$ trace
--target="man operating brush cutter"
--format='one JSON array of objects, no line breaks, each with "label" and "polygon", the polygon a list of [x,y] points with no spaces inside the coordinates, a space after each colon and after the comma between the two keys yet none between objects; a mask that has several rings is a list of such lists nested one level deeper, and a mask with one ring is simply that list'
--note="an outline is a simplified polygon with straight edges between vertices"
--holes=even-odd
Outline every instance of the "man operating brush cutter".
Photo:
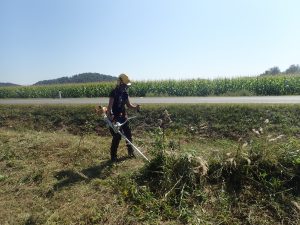
[{"label": "man operating brush cutter", "polygon": [[124,138],[126,142],[129,157],[134,157],[134,153],[141,155],[145,160],[149,161],[139,149],[132,143],[132,139],[131,130],[129,126],[129,119],[126,111],[125,104],[129,108],[137,109],[135,110],[139,111],[141,107],[137,104],[132,104],[129,99],[128,91],[128,87],[131,85],[130,80],[126,74],[120,74],[118,78],[116,87],[111,92],[109,96],[109,103],[107,108],[103,107],[96,109],[97,113],[101,111],[105,121],[109,126],[110,131],[113,136],[111,146],[111,161],[116,163],[117,159],[117,151],[121,138]]}]

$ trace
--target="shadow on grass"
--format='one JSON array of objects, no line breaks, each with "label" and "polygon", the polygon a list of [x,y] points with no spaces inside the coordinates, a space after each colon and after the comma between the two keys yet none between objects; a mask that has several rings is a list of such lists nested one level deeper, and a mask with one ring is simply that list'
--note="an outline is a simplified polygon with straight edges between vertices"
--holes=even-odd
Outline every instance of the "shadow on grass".
[{"label": "shadow on grass", "polygon": [[[96,178],[101,179],[105,179],[110,176],[112,167],[113,167],[114,163],[113,163],[109,160],[107,160],[99,165],[90,167],[82,170],[81,171],[71,170],[70,169],[57,172],[54,176],[58,181],[53,187],[53,192],[58,191],[63,188],[66,187],[73,185],[78,182],[83,181],[90,182],[91,180]],[[125,161],[129,157],[122,157],[117,161],[120,162]]]}]

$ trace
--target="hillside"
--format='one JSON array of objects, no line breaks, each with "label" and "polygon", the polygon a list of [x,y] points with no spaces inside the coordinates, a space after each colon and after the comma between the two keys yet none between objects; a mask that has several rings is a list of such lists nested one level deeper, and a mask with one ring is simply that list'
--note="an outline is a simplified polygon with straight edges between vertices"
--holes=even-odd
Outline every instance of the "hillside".
[{"label": "hillside", "polygon": [[13,86],[19,86],[21,85],[10,83],[1,83],[0,81],[0,87],[4,87]]},{"label": "hillside", "polygon": [[57,84],[76,83],[85,83],[94,82],[113,81],[117,79],[118,78],[108,75],[107,75],[96,73],[84,73],[76,75],[75,75],[71,77],[63,77],[55,79],[46,80],[40,81],[34,84],[35,85],[42,85]]}]

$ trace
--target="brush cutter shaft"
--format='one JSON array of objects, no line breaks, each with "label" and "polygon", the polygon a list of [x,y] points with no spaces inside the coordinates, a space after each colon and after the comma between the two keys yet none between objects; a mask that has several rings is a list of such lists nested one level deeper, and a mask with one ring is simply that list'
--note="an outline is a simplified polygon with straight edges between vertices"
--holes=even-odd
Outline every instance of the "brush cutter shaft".
[{"label": "brush cutter shaft", "polygon": [[110,120],[106,115],[104,115],[104,119],[105,121],[108,125],[108,126],[112,128],[114,132],[119,134],[125,139],[128,144],[132,146],[134,150],[146,160],[149,162],[150,162],[148,158],[134,145],[131,141],[129,141],[127,137],[119,130],[121,126],[122,126],[126,123],[127,123],[129,119],[135,118],[136,117],[132,117],[128,119],[124,122],[121,124],[117,122],[116,124],[113,124]]},{"label": "brush cutter shaft", "polygon": [[136,147],[133,143],[129,141],[127,137],[120,131],[117,132],[127,141],[127,143],[131,145],[134,149],[135,150],[146,160],[149,162],[151,161]]}]

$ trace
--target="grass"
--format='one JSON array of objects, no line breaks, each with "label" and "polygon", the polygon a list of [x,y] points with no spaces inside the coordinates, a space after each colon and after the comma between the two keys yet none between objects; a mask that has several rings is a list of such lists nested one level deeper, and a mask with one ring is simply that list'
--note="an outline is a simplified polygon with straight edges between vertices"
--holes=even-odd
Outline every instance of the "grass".
[{"label": "grass", "polygon": [[[263,105],[215,104],[185,104],[185,106],[174,104],[168,105],[146,105],[142,106],[142,111],[139,115],[131,111],[130,116],[138,116],[138,118],[130,122],[141,131],[147,131],[152,130],[158,126],[158,120],[161,119],[161,114],[166,110],[170,113],[173,122],[170,126],[170,130],[190,135],[205,135],[211,137],[227,137],[238,140],[241,137],[246,137],[251,134],[253,128],[259,129],[261,125],[267,118],[269,121],[268,131],[272,133],[280,132],[291,135],[300,136],[300,105]],[[42,106],[40,105],[25,105],[21,106],[9,105],[0,105],[0,126],[5,127],[11,127],[18,130],[23,128],[28,129],[51,131],[63,130],[75,134],[95,133],[107,134],[105,124],[100,117],[95,115],[94,110],[94,105],[82,105],[78,106],[66,105],[67,106],[55,105]]]},{"label": "grass", "polygon": [[[32,131],[24,131],[18,132],[10,130],[1,129],[0,134],[0,142],[1,146],[0,159],[1,182],[0,205],[0,224],[48,224],[93,224],[99,222],[110,224],[116,224],[122,217],[126,211],[126,206],[119,204],[117,197],[110,187],[111,180],[119,174],[137,167],[142,163],[138,161],[134,162],[130,160],[125,161],[119,165],[113,166],[108,162],[109,156],[108,150],[110,143],[110,138],[103,138],[91,135],[85,137],[79,147],[79,141],[80,137],[71,135],[65,132],[51,133]],[[118,213],[112,217],[111,214]]]},{"label": "grass", "polygon": [[127,159],[124,141],[120,146],[119,155],[122,161],[114,165],[109,162],[110,135],[101,120],[92,113],[92,106],[0,106],[0,224],[288,224],[295,225],[300,223],[300,173],[299,106],[295,105],[290,106],[222,105],[190,105],[184,106],[170,105],[166,106],[144,106],[139,120],[132,121],[134,142],[152,159],[150,163],[145,163],[140,159]]},{"label": "grass", "polygon": [[[298,139],[287,137],[274,141],[266,148],[268,137],[253,137],[253,141],[250,145],[228,139],[213,139],[195,136],[194,140],[181,135],[166,135],[163,143],[160,135],[154,133],[147,135],[135,132],[135,142],[153,159],[149,165],[138,159],[127,159],[117,164],[108,163],[109,155],[110,137],[88,134],[81,137],[64,131],[50,132],[28,130],[18,131],[2,127],[0,131],[0,168],[1,174],[0,209],[0,224],[19,224],[186,224],[298,224],[299,213],[292,203],[300,204],[299,193],[291,183],[284,187],[285,177],[280,177],[276,171],[272,173],[272,165],[278,166],[282,164],[291,175],[296,174],[299,183],[299,175],[293,170],[294,166],[298,166],[300,143]],[[262,172],[260,163],[254,161],[257,151],[262,151],[265,160],[271,167],[265,167]],[[240,188],[231,190],[229,185],[233,180],[232,173],[242,176]],[[202,165],[196,157],[200,157],[209,169],[206,174],[195,173],[194,169]],[[252,173],[242,174],[236,173],[240,170],[246,173],[245,168],[249,168],[246,160],[241,160],[240,156],[251,158]],[[123,142],[119,150],[120,157],[127,155]],[[164,144],[163,153],[157,148],[158,144]],[[156,171],[163,169],[164,173],[159,177]],[[253,183],[252,180],[255,174],[261,174]]]},{"label": "grass", "polygon": [[[123,198],[127,199],[139,209],[134,212],[140,218],[153,218],[153,214],[169,218],[177,218],[181,223],[200,224],[299,224],[299,213],[292,203],[298,201],[300,192],[299,167],[297,160],[300,156],[299,147],[299,140],[292,138],[270,143],[271,137],[263,134],[259,137],[253,137],[247,145],[244,139],[237,142],[225,139],[212,141],[207,140],[201,143],[193,142],[193,148],[185,144],[177,149],[166,147],[164,152],[158,152],[151,162],[136,174],[132,181],[118,183],[118,187],[126,184],[120,193],[127,193]],[[293,155],[291,160],[287,155]]]}]

